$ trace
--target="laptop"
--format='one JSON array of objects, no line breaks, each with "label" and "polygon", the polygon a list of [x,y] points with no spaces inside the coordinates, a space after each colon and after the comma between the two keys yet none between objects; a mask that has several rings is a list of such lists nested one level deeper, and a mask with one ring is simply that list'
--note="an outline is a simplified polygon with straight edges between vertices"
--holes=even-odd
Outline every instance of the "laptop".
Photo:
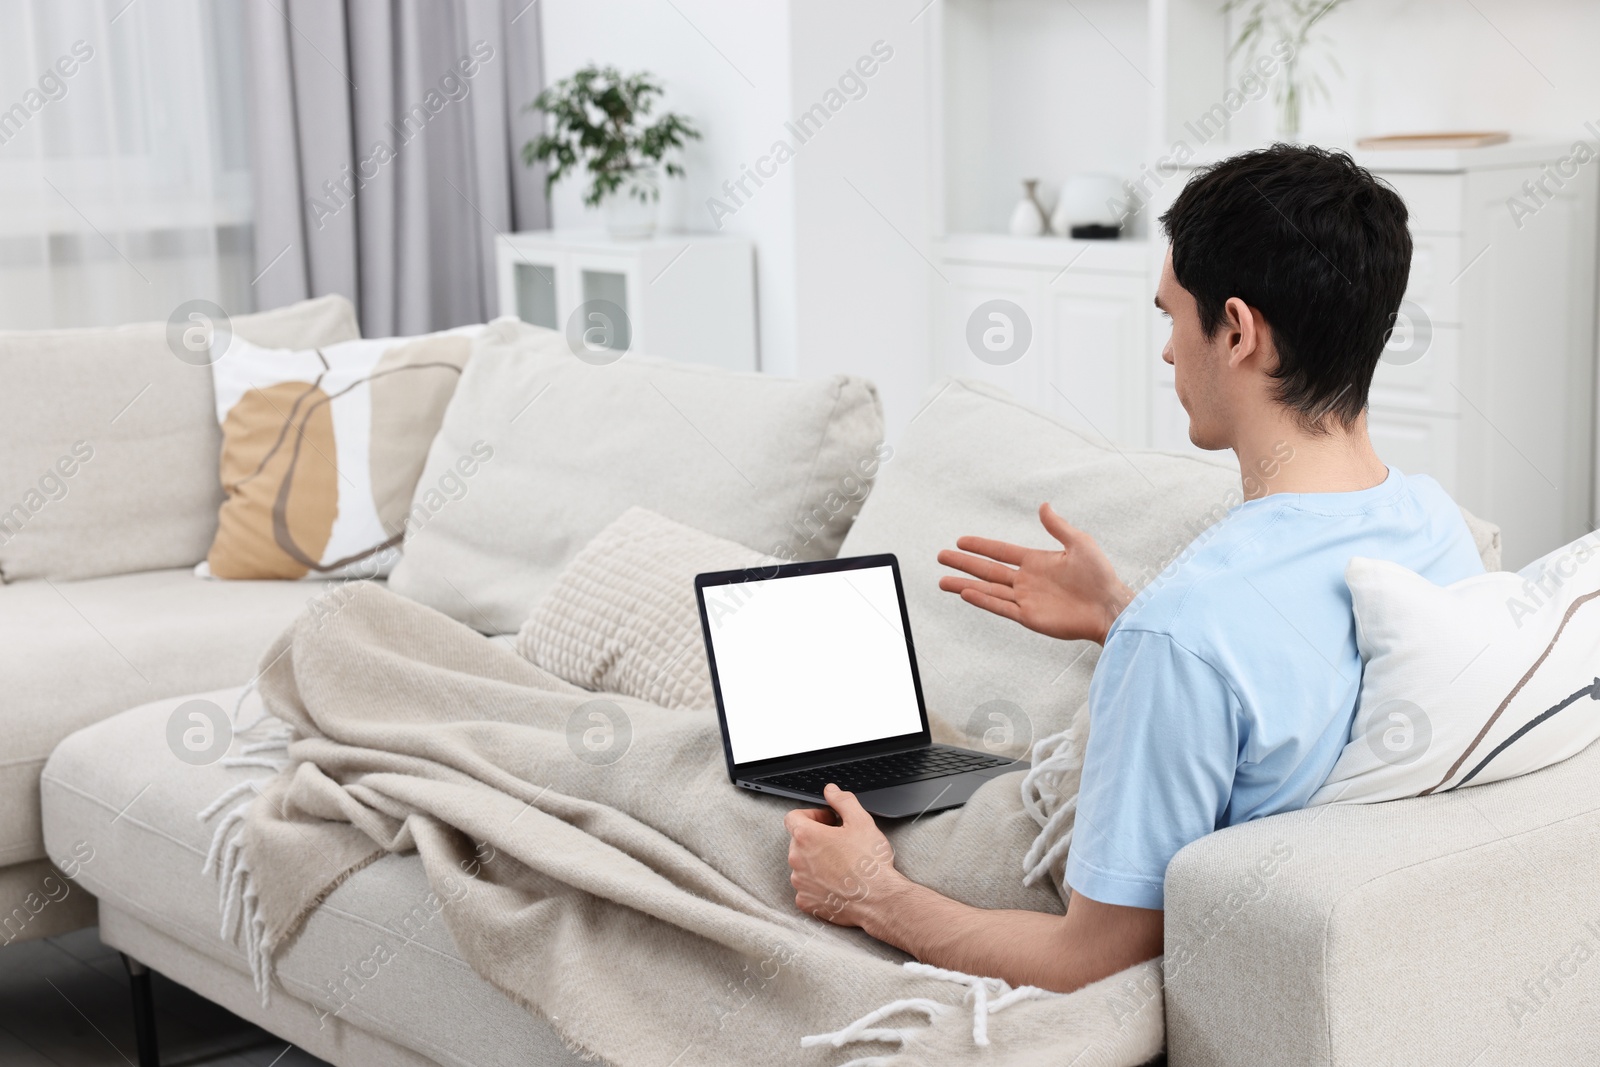
[{"label": "laptop", "polygon": [[1014,768],[1012,758],[932,743],[897,559],[885,554],[823,561],[780,564],[697,575],[696,591],[730,779],[741,788],[825,805],[822,788],[830,782],[857,795],[864,808],[878,817],[903,818],[960,806],[987,780]]}]

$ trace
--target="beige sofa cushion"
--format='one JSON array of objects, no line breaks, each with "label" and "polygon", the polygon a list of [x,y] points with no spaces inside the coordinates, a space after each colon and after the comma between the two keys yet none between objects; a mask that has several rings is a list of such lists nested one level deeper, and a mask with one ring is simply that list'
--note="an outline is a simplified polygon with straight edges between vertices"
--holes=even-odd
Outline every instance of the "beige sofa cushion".
[{"label": "beige sofa cushion", "polygon": [[936,554],[970,533],[1043,548],[1053,543],[1038,521],[1038,507],[1047,500],[1066,520],[1097,537],[1124,580],[1138,588],[1240,497],[1237,465],[1204,457],[1156,452],[1119,451],[1101,445],[991,386],[964,379],[935,384],[928,402],[909,423],[840,552],[848,556],[893,552],[899,557],[922,684],[936,740],[979,746],[986,733],[1000,751],[1025,751],[1026,742],[1065,729],[1071,712],[1084,700],[1100,648],[1088,642],[1066,643],[1037,634],[966,603],[937,587],[940,576],[957,573],[938,565]]},{"label": "beige sofa cushion", "polygon": [[[168,345],[167,323],[156,321],[113,328],[0,332],[0,549],[0,578],[7,582],[40,577],[65,580],[197,564],[207,555],[222,498],[219,476],[220,432],[215,415],[210,367],[180,360]],[[272,348],[301,348],[359,337],[354,309],[344,297],[330,296],[230,320],[236,336]]]},{"label": "beige sofa cushion", "polygon": [[264,648],[325,585],[306,583],[205,581],[184,570],[167,570],[72,582],[26,581],[0,587],[0,717],[0,867],[42,857],[38,803],[38,773],[55,745],[74,730],[151,699],[248,681]]},{"label": "beige sofa cushion", "polygon": [[[596,367],[573,356],[562,334],[503,318],[490,324],[479,338],[432,447],[414,502],[430,514],[420,529],[408,531],[404,555],[391,576],[391,588],[489,634],[514,633],[566,565],[600,530],[634,505],[759,551],[800,559],[832,558],[861,504],[883,435],[881,409],[872,384],[846,376],[802,382],[638,356]],[[477,472],[444,494],[439,489],[463,456],[480,456]]]}]

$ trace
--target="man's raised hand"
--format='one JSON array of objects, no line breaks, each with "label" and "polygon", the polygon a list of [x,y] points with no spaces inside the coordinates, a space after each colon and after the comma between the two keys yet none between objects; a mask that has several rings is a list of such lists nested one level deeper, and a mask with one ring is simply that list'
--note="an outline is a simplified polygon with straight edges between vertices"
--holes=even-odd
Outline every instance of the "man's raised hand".
[{"label": "man's raised hand", "polygon": [[1133,597],[1133,591],[1121,582],[1105,553],[1089,534],[1068,524],[1047,503],[1040,506],[1040,521],[1062,548],[1058,549],[1032,549],[987,538],[967,536],[957,539],[958,550],[942,550],[937,561],[973,577],[942,577],[939,588],[958,594],[967,602],[1041,633],[1064,640],[1090,640],[1103,644],[1112,622]]}]

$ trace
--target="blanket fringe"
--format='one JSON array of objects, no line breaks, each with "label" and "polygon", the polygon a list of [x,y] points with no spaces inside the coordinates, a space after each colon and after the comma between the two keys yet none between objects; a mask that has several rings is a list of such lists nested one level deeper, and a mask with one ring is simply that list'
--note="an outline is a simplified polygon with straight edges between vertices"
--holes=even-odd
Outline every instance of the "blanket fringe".
[{"label": "blanket fringe", "polygon": [[[973,1004],[972,1038],[977,1047],[989,1046],[988,1027],[989,1017],[1020,1001],[1061,995],[1033,986],[1012,987],[1002,979],[976,976],[912,961],[902,965],[909,974],[961,984],[968,988],[963,1001],[970,999]],[[799,1044],[804,1048],[826,1045],[837,1047],[860,1042],[884,1042],[904,1046],[917,1031],[909,1029],[881,1028],[874,1025],[901,1012],[918,1011],[927,1015],[929,1024],[953,1010],[951,1005],[927,998],[910,998],[891,1002],[865,1015],[836,1032],[802,1037]],[[888,1057],[874,1056],[849,1061],[839,1067],[878,1067],[889,1062]]]},{"label": "blanket fringe", "polygon": [[1041,739],[1033,746],[1032,763],[1020,785],[1023,808],[1042,828],[1023,858],[1023,884],[1029,887],[1048,875],[1070,850],[1078,798],[1076,789],[1066,797],[1059,787],[1061,775],[1069,773],[1082,773],[1084,749],[1074,723],[1056,734]]},{"label": "blanket fringe", "polygon": [[[260,794],[264,783],[291,764],[287,754],[293,730],[281,724],[257,740],[241,744],[237,755],[224,758],[220,765],[230,768],[258,768],[273,771],[273,775],[254,777],[235,783],[197,814],[198,821],[205,822],[227,810],[216,827],[202,867],[202,874],[216,873],[219,887],[220,935],[224,941],[240,943],[263,1007],[269,1006],[271,975],[269,955],[264,949],[265,927],[244,846],[243,825],[248,809]],[[233,712],[235,736],[245,734],[273,718],[264,710],[248,723],[238,723],[246,700],[256,689],[257,679],[252,679],[241,692]]]}]

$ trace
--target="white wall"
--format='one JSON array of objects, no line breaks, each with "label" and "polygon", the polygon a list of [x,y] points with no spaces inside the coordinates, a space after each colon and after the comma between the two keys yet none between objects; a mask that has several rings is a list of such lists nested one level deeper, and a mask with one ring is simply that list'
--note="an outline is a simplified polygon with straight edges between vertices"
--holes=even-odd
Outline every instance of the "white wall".
[{"label": "white wall", "polygon": [[[738,3],[726,0],[544,0],[540,4],[546,80],[553,82],[591,62],[618,66],[625,74],[647,69],[662,82],[665,92],[662,107],[689,115],[703,134],[681,157],[687,177],[670,181],[663,192],[660,219],[663,228],[703,232],[716,229],[705,203],[727,179],[738,177],[742,166],[764,153],[788,116],[790,87],[787,2]],[[762,367],[774,373],[797,374],[792,174],[780,174],[723,222],[723,231],[747,235],[756,242],[759,331]],[[552,225],[557,228],[600,228],[604,217],[581,203],[588,182],[576,176],[558,184],[552,194]]]},{"label": "white wall", "polygon": [[[546,77],[552,82],[591,62],[652,71],[665,83],[665,106],[689,114],[706,136],[683,156],[688,178],[672,182],[663,195],[661,222],[666,228],[705,231],[717,228],[706,202],[714,196],[735,210],[722,227],[756,241],[762,370],[809,379],[840,372],[864,376],[878,384],[892,429],[910,419],[926,387],[929,375],[927,242],[930,201],[929,109],[923,0],[864,4],[833,0],[735,2],[715,0],[542,0]],[[804,144],[785,125],[819,101],[881,39],[894,53]],[[582,183],[569,179],[553,191],[554,227],[599,227],[604,219],[581,204]],[[795,153],[758,186],[748,179],[737,203],[723,189],[724,182],[739,179],[782,139]]]},{"label": "white wall", "polygon": [[796,257],[800,368],[806,376],[839,373],[861,374],[876,383],[882,397],[890,437],[914,415],[930,380],[929,298],[937,277],[929,263],[932,173],[926,15],[916,17],[928,0],[862,3],[849,0],[800,0],[792,5],[794,111],[802,112],[838,88],[840,77],[877,46],[891,57],[876,62],[860,99],[849,99],[795,155]]}]

